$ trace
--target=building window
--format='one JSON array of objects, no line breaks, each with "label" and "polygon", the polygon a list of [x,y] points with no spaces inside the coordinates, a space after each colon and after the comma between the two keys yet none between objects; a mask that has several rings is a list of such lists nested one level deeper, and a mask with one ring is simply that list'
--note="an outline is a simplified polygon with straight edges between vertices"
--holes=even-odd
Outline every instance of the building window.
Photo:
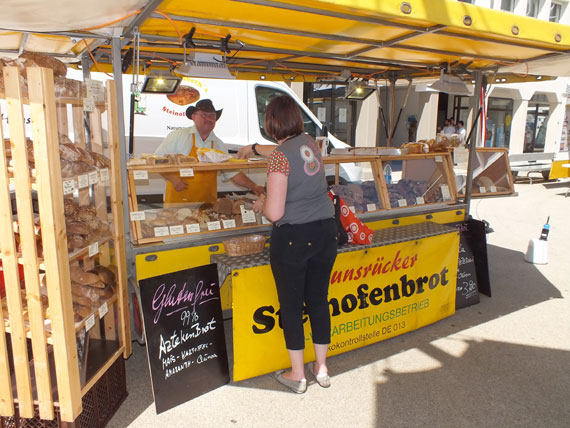
[{"label": "building window", "polygon": [[560,20],[561,15],[562,11],[562,5],[558,3],[552,2],[550,6],[549,21],[558,23]]},{"label": "building window", "polygon": [[349,100],[344,98],[346,91],[346,84],[340,84],[336,82],[330,83],[306,83],[304,93],[304,102],[315,115],[323,125],[327,126],[328,131],[344,142],[355,147],[355,141],[357,110],[357,106],[363,101]]},{"label": "building window", "polygon": [[527,16],[536,18],[538,15],[539,10],[540,0],[528,0],[527,3],[527,9],[526,14]]},{"label": "building window", "polygon": [[505,11],[512,12],[513,12],[513,0],[500,0],[500,9]]},{"label": "building window", "polygon": [[511,99],[490,97],[488,101],[487,110],[486,132],[485,143],[485,147],[495,147],[508,148],[509,146],[513,107],[513,100]]},{"label": "building window", "polygon": [[547,122],[550,112],[550,105],[547,98],[544,94],[535,94],[529,102],[527,112],[524,143],[524,152],[542,152],[544,151]]}]

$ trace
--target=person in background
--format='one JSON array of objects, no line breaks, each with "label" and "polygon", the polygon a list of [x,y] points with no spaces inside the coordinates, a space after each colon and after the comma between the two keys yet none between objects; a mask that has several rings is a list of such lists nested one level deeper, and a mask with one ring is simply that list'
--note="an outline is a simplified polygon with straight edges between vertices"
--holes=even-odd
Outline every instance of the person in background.
[{"label": "person in background", "polygon": [[466,131],[464,127],[464,122],[461,120],[460,120],[456,123],[458,123],[458,127],[456,133],[459,134],[462,142],[465,142],[466,135]]},{"label": "person in background", "polygon": [[445,121],[445,125],[443,129],[443,134],[453,134],[456,132],[455,127],[453,124],[453,119],[446,119]]},{"label": "person in background", "polygon": [[[210,99],[202,99],[194,106],[190,106],[186,111],[186,116],[194,122],[194,126],[180,129],[170,132],[155,151],[155,155],[181,154],[198,158],[197,148],[211,148],[226,152],[224,144],[213,131],[217,121],[221,117],[222,109],[216,110]],[[217,172],[213,171],[195,172],[193,177],[186,178],[180,177],[180,173],[168,173],[162,174],[167,180],[165,195],[165,206],[171,206],[178,203],[199,202],[215,203],[217,196]],[[235,184],[250,190],[259,196],[264,193],[264,187],[258,185],[241,172],[231,171],[220,172],[224,181],[230,180]]]},{"label": "person in background", "polygon": [[337,255],[338,241],[333,204],[327,193],[327,185],[322,158],[314,139],[303,131],[303,121],[299,107],[290,97],[280,96],[271,100],[266,110],[265,131],[278,142],[278,146],[260,146],[260,150],[269,155],[267,173],[267,195],[259,198],[254,204],[254,211],[261,212],[274,223],[271,235],[270,262],[276,286],[286,347],[291,363],[291,370],[279,371],[275,378],[294,393],[304,393],[307,388],[304,361],[305,335],[303,325],[304,302],[310,321],[316,361],[307,366],[319,385],[326,388],[330,386],[326,357],[331,335],[331,323],[328,302],[328,290],[332,268]]}]

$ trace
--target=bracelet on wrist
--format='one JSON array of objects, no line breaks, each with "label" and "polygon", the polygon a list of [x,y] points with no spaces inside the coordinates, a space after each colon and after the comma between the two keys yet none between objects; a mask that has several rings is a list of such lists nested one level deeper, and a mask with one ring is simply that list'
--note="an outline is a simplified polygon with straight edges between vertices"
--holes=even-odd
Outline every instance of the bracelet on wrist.
[{"label": "bracelet on wrist", "polygon": [[252,151],[255,155],[259,156],[261,155],[257,152],[256,147],[258,144],[259,143],[256,143],[252,144]]}]

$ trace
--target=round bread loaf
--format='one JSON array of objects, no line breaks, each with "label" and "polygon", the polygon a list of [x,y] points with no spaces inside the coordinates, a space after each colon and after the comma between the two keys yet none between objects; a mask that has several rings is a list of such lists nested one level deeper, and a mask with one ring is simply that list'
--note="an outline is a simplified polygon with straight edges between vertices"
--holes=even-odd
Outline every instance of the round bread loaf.
[{"label": "round bread loaf", "polygon": [[178,105],[184,106],[195,102],[199,100],[200,96],[199,92],[194,88],[187,86],[180,86],[177,91],[173,94],[167,95],[167,98],[172,102]]}]

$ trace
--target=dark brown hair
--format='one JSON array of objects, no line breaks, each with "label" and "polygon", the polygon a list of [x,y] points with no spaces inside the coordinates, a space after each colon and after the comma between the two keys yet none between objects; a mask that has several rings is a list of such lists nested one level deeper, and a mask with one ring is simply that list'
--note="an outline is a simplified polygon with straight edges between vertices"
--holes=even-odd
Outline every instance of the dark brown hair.
[{"label": "dark brown hair", "polygon": [[304,126],[300,108],[292,98],[286,95],[282,95],[272,99],[266,108],[264,125],[265,131],[268,135],[277,140],[281,140],[289,136],[296,136],[304,132]]}]

